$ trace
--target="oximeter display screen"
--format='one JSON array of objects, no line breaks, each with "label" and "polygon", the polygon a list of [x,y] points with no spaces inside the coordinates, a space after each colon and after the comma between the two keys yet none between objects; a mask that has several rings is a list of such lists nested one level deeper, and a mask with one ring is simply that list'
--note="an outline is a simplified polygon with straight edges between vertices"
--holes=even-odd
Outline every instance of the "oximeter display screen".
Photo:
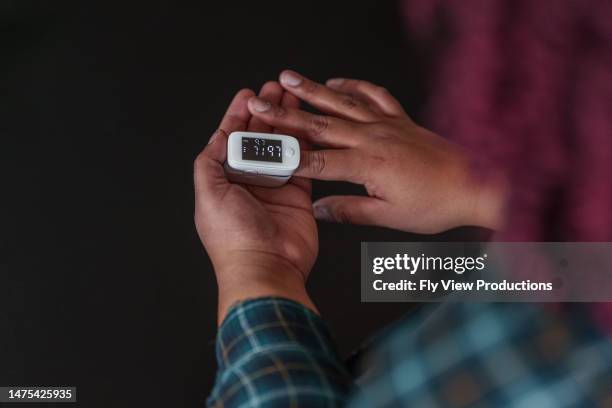
[{"label": "oximeter display screen", "polygon": [[282,141],[262,138],[252,138],[242,137],[242,160],[248,160],[272,162],[282,162]]}]

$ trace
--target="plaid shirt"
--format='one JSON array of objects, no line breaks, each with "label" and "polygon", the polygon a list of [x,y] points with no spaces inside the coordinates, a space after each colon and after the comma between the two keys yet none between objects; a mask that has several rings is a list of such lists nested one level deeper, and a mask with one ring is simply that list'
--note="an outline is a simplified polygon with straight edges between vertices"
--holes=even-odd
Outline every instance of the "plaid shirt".
[{"label": "plaid shirt", "polygon": [[582,305],[566,305],[563,311],[547,311],[546,306],[512,303],[458,303],[428,304],[394,325],[368,344],[349,370],[336,352],[331,336],[322,319],[300,304],[280,298],[261,298],[242,302],[232,308],[219,330],[216,347],[218,364],[216,384],[207,402],[211,407],[387,407],[404,406],[425,407],[500,406],[523,407],[612,407],[612,341],[602,334],[590,320]]}]

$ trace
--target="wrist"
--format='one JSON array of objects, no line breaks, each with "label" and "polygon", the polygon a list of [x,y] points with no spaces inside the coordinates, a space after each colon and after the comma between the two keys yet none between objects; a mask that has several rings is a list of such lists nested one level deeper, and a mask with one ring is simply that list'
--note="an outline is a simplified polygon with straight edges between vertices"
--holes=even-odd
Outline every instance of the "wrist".
[{"label": "wrist", "polygon": [[496,230],[503,227],[504,217],[504,210],[508,193],[508,183],[501,171],[496,170],[492,170],[484,177],[480,177],[475,182],[471,208],[469,215],[471,221],[470,224]]},{"label": "wrist", "polygon": [[237,302],[260,297],[272,296],[283,297],[297,302],[318,313],[316,308],[307,293],[305,286],[305,274],[289,261],[277,255],[256,251],[241,251],[240,254],[235,254],[227,261],[215,266],[219,291],[218,306],[218,324],[221,324],[231,306]]}]

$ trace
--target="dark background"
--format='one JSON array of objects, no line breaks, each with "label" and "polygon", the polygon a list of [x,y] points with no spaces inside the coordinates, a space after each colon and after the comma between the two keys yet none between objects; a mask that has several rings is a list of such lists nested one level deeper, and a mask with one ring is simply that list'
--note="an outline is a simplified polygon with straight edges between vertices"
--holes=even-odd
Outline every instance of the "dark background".
[{"label": "dark background", "polygon": [[[17,0],[0,2],[3,95],[0,160],[0,385],[77,385],[80,405],[89,407],[160,406],[202,406],[214,379],[214,340],[216,325],[216,285],[208,259],[197,237],[193,223],[192,162],[214,130],[233,94],[242,87],[257,88],[285,68],[293,68],[319,81],[335,76],[364,78],[387,87],[416,119],[425,101],[428,62],[425,53],[415,51],[404,34],[398,4],[392,1],[350,2],[309,1],[276,3],[217,1],[213,10],[207,1],[149,1],[140,5],[133,2],[83,1],[36,2]],[[405,312],[410,305],[359,303],[359,242],[369,240],[456,240],[475,232],[466,229],[428,238],[374,228],[320,224],[320,256],[309,281],[312,295],[336,336],[344,356],[372,331]],[[358,187],[335,183],[315,183],[314,196],[361,191]]]}]

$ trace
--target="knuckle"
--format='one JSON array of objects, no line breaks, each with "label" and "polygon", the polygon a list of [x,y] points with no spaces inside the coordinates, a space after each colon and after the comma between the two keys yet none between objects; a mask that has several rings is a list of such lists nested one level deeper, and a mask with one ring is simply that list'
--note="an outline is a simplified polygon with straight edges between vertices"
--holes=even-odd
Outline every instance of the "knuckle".
[{"label": "knuckle", "polygon": [[326,164],[325,154],[320,151],[313,151],[311,155],[309,160],[308,167],[309,171],[314,175],[320,174],[324,171]]},{"label": "knuckle", "polygon": [[351,218],[350,213],[344,205],[337,205],[334,209],[334,219],[339,223],[346,224],[351,223]]},{"label": "knuckle", "polygon": [[324,133],[328,129],[329,125],[329,118],[325,116],[321,115],[313,115],[310,120],[309,127],[311,134],[315,136],[318,136]]},{"label": "knuckle", "polygon": [[397,129],[392,125],[388,123],[383,122],[373,124],[370,130],[370,134],[374,135],[377,139],[393,139],[397,133]]},{"label": "knuckle", "polygon": [[367,164],[366,167],[368,167],[372,169],[381,168],[379,167],[385,165],[388,160],[387,156],[376,154],[372,154],[374,155],[369,156],[367,160]]},{"label": "knuckle", "polygon": [[[363,165],[359,168],[361,173],[360,176],[364,183],[364,184],[368,184],[373,177],[383,169],[388,168],[388,160],[389,160],[387,156],[375,154],[363,159]],[[371,189],[366,188],[367,192]]]},{"label": "knuckle", "polygon": [[343,108],[352,109],[358,106],[358,102],[354,96],[355,95],[348,95],[341,98],[340,102]]},{"label": "knuckle", "polygon": [[278,119],[284,119],[287,115],[287,109],[281,106],[277,106],[274,110],[273,115]]},{"label": "knuckle", "polygon": [[304,93],[308,95],[312,95],[317,93],[319,90],[320,86],[317,82],[307,81],[303,86]]}]

